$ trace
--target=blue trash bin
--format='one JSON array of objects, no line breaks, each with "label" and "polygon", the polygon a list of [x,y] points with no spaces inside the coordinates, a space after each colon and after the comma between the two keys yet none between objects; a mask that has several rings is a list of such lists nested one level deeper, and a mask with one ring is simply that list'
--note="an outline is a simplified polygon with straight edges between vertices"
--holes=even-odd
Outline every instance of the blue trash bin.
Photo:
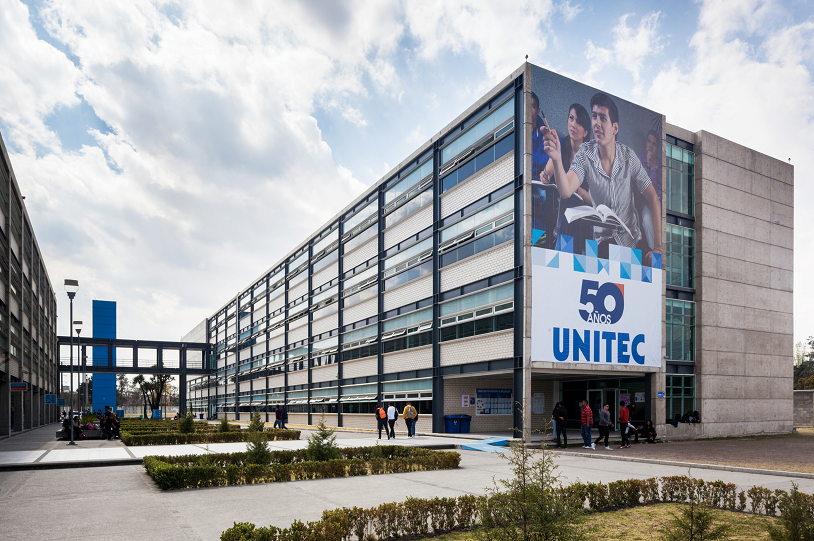
[{"label": "blue trash bin", "polygon": [[471,415],[460,415],[460,433],[470,433],[470,429]]},{"label": "blue trash bin", "polygon": [[444,417],[445,421],[445,433],[461,433],[461,415],[447,415]]}]

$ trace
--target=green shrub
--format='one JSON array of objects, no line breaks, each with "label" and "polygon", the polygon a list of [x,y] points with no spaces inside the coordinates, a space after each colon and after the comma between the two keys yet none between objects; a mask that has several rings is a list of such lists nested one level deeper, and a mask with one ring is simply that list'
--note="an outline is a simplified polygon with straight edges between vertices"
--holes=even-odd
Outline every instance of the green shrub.
[{"label": "green shrub", "polygon": [[785,493],[780,497],[779,506],[781,513],[780,523],[782,528],[770,525],[768,529],[772,541],[814,541],[814,497],[799,492],[797,484],[793,483],[790,493]]},{"label": "green shrub", "polygon": [[[214,432],[196,432],[192,434],[183,434],[179,432],[158,432],[135,434],[125,431],[121,431],[121,441],[129,446],[136,445],[165,445],[211,443],[243,442],[247,441],[250,433],[246,431]],[[274,429],[259,433],[268,440],[296,440],[300,438],[300,432],[295,430]]]},{"label": "green shrub", "polygon": [[220,422],[218,426],[218,432],[223,433],[229,432],[230,430],[230,426],[226,417],[220,418]]},{"label": "green shrub", "polygon": [[247,446],[246,459],[248,463],[259,465],[268,465],[271,460],[271,452],[268,443],[268,439],[259,431],[250,431],[249,436],[249,441]]},{"label": "green shrub", "polygon": [[334,460],[340,458],[340,452],[335,442],[336,438],[334,431],[326,426],[323,419],[320,419],[317,424],[317,430],[308,437],[307,453],[308,459],[314,461],[321,461]]},{"label": "green shrub", "polygon": [[181,419],[178,424],[178,432],[185,434],[190,434],[195,432],[195,425],[193,415],[190,409]]},{"label": "green shrub", "polygon": [[261,432],[265,430],[265,424],[262,420],[259,412],[255,411],[252,416],[248,429],[249,432]]},{"label": "green shrub", "polygon": [[[212,454],[176,456],[147,456],[143,462],[144,468],[162,489],[174,489],[275,482],[311,479],[321,479],[347,476],[458,468],[460,455],[454,452],[404,448],[408,456],[397,456],[405,452],[392,453],[389,458],[368,461],[357,458],[347,458],[318,462],[307,460],[306,450],[290,451],[271,451],[269,459],[258,463],[253,463],[249,453]],[[348,454],[362,454],[361,449],[341,450],[354,452]],[[257,436],[265,433],[252,433]]]},{"label": "green shrub", "polygon": [[728,539],[728,534],[730,530],[730,526],[726,524],[716,524],[714,512],[698,504],[697,499],[693,494],[689,503],[678,513],[673,515],[668,527],[661,530],[665,541],[714,541],[722,539]]}]

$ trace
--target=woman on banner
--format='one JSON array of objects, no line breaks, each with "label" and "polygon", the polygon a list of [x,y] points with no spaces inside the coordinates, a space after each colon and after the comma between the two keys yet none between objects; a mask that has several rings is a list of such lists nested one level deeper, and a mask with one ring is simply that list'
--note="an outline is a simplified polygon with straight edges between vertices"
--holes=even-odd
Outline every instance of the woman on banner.
[{"label": "woman on banner", "polygon": [[[584,223],[576,222],[572,224],[568,223],[564,216],[565,210],[569,208],[584,205],[592,205],[586,180],[569,199],[560,200],[556,225],[554,229],[555,239],[562,235],[566,235],[573,238],[574,253],[585,254],[585,240],[589,238],[591,227]],[[575,103],[569,107],[567,123],[568,136],[560,138],[563,165],[566,170],[570,169],[571,162],[582,144],[589,139],[591,121],[587,111],[581,104]],[[541,178],[542,182],[546,184],[554,183],[554,163],[550,159],[546,164],[545,170]]]}]

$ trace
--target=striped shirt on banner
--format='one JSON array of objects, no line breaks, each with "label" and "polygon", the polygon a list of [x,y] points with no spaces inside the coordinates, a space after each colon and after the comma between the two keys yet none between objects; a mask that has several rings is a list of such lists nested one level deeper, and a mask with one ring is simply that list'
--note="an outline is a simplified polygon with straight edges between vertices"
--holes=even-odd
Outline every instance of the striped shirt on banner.
[{"label": "striped shirt on banner", "polygon": [[633,150],[627,146],[617,142],[611,177],[606,174],[601,165],[598,145],[594,139],[582,144],[574,157],[570,169],[576,173],[581,185],[587,180],[589,193],[595,207],[602,204],[610,208],[628,227],[633,236],[629,235],[623,228],[594,226],[594,240],[599,242],[612,241],[616,244],[627,247],[634,247],[641,238],[638,216],[634,206],[633,185],[642,194],[652,183]]}]

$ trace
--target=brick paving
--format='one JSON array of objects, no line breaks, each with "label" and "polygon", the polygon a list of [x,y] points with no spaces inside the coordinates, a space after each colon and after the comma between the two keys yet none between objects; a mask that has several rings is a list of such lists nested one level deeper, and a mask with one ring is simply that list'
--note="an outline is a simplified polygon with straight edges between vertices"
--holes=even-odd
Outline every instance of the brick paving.
[{"label": "brick paving", "polygon": [[718,439],[633,445],[627,449],[618,449],[616,443],[612,452],[598,449],[594,451],[577,448],[568,451],[591,453],[601,453],[650,459],[709,464],[809,473],[814,473],[814,428],[798,429],[799,434]]}]

